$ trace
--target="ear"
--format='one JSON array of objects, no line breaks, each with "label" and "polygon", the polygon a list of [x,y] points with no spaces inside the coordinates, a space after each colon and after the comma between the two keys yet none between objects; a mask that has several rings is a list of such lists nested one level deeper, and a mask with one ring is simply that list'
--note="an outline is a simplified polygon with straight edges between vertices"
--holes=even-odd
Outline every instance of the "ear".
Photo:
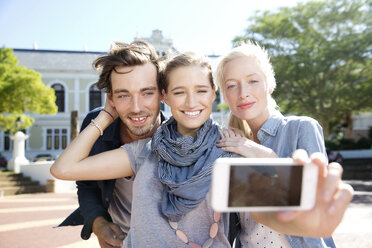
[{"label": "ear", "polygon": [[163,88],[162,92],[162,96],[161,98],[168,106],[167,99],[167,94]]},{"label": "ear", "polygon": [[274,89],[275,88],[271,87],[268,89],[268,93],[271,95],[273,93]]},{"label": "ear", "polygon": [[112,108],[115,108],[115,105],[112,99],[112,93],[107,93],[107,100]]}]

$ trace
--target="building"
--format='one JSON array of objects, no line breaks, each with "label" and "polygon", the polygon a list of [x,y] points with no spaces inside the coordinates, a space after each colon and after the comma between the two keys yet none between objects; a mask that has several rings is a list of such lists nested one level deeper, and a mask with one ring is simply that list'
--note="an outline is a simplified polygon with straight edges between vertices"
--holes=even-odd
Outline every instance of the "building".
[{"label": "building", "polygon": [[[106,96],[93,85],[97,82],[98,76],[97,72],[92,68],[92,63],[96,58],[104,53],[100,52],[60,51],[48,50],[14,49],[13,53],[18,59],[20,64],[41,73],[43,82],[54,89],[56,94],[56,103],[58,107],[58,113],[54,115],[44,115],[32,114],[31,116],[36,119],[32,126],[24,131],[29,137],[26,143],[26,157],[30,159],[34,157],[38,154],[49,154],[56,157],[70,142],[70,115],[72,110],[79,110],[79,120],[82,121],[83,117],[91,110],[103,104]],[[0,149],[5,157],[8,159],[12,156],[12,142],[9,138],[9,133],[0,132],[0,136],[1,140]]]}]

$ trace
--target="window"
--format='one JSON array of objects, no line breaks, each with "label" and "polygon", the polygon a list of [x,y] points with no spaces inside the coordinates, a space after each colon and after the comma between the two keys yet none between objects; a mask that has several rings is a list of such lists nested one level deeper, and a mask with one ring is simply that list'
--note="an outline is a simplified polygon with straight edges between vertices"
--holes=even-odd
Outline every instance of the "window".
[{"label": "window", "polygon": [[89,90],[89,111],[101,106],[102,106],[102,92],[95,86],[91,86]]},{"label": "window", "polygon": [[53,84],[52,87],[55,91],[56,99],[56,104],[58,108],[58,112],[65,112],[65,91],[63,85],[62,85],[58,83],[57,84]]},{"label": "window", "polygon": [[56,150],[65,149],[67,146],[67,129],[47,129],[46,136],[46,149],[49,150]]},{"label": "window", "polygon": [[[3,150],[6,151],[12,151],[13,149],[13,140],[9,137],[15,134],[14,133],[12,134],[8,131],[5,132],[3,132],[4,139],[3,140]],[[26,130],[22,129],[24,130],[19,130],[26,134]],[[26,138],[25,143],[25,147],[26,149],[26,145],[28,141]]]},{"label": "window", "polygon": [[9,131],[5,131],[7,132],[4,132],[4,144],[3,142],[4,151],[11,151],[12,149],[12,142],[9,136],[10,136],[10,135]]}]

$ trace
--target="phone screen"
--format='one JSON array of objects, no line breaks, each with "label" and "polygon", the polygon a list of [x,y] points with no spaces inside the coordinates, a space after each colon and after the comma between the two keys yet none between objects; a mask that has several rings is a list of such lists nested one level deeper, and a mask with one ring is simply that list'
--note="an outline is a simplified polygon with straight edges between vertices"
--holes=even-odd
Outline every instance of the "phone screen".
[{"label": "phone screen", "polygon": [[301,198],[303,167],[299,165],[283,166],[240,166],[232,165],[230,170],[229,192],[228,203],[229,207],[239,207],[270,206],[300,206]]}]

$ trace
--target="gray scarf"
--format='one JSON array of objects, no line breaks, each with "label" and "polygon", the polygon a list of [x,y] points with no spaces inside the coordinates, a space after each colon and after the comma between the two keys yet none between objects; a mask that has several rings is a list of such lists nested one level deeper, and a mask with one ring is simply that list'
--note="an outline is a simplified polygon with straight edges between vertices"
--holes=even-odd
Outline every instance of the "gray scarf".
[{"label": "gray scarf", "polygon": [[225,152],[216,147],[216,141],[220,139],[219,129],[212,119],[208,119],[206,122],[198,131],[195,138],[188,136],[181,136],[177,131],[177,122],[172,116],[168,121],[162,124],[158,129],[152,139],[152,151],[158,155],[159,160],[158,173],[159,179],[164,185],[164,192],[162,200],[162,213],[171,221],[179,222],[182,216],[196,208],[205,198],[210,188],[211,174],[213,164],[217,158],[230,156],[230,153]]}]

